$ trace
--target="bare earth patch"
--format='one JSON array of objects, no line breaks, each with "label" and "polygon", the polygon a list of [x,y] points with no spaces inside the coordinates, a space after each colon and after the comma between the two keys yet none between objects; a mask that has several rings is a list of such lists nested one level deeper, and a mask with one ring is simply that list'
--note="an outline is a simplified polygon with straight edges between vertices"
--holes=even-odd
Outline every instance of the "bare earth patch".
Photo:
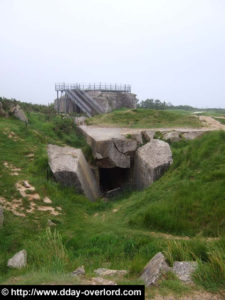
[{"label": "bare earth patch", "polygon": [[14,199],[11,201],[7,201],[4,197],[0,197],[0,202],[5,210],[10,211],[15,215],[23,217],[27,216],[23,213],[24,209],[22,199]]},{"label": "bare earth patch", "polygon": [[3,132],[4,136],[5,135],[10,139],[16,142],[18,141],[22,141],[22,139],[16,135],[12,130],[11,132],[9,128],[5,128]]},{"label": "bare earth patch", "polygon": [[[10,211],[15,215],[18,216],[24,217],[28,214],[33,213],[37,211],[47,212],[55,216],[59,215],[62,208],[58,206],[58,207],[55,208],[51,206],[48,206],[40,205],[41,198],[39,194],[35,192],[35,187],[32,186],[28,181],[24,180],[25,181],[20,181],[16,183],[16,188],[19,192],[22,197],[22,198],[19,199],[7,200],[3,197],[0,197],[0,202],[5,210]],[[43,200],[43,204],[48,203],[52,203],[52,200],[47,197],[46,196]],[[24,200],[25,199],[29,201],[29,203],[28,208]],[[38,203],[34,202],[36,201],[40,202]]]},{"label": "bare earth patch", "polygon": [[34,153],[30,153],[25,156],[31,160],[33,160],[34,157]]},{"label": "bare earth patch", "polygon": [[[190,240],[191,238],[187,236],[178,236],[170,234],[159,232],[149,232],[150,235],[155,237],[158,238],[163,238],[171,240]],[[205,240],[210,241],[219,240],[219,238],[217,237],[200,237],[198,238],[203,238]]]},{"label": "bare earth patch", "polygon": [[48,206],[39,206],[38,205],[37,210],[42,211],[49,211],[50,213],[51,214],[56,216],[60,214],[60,213],[55,210],[55,208]]},{"label": "bare earth patch", "polygon": [[16,183],[16,188],[19,192],[23,198],[29,197],[32,194],[26,192],[30,191],[28,192],[34,192],[35,190],[36,189],[27,182],[29,181],[21,181]]},{"label": "bare earth patch", "polygon": [[46,196],[43,200],[44,203],[48,204],[52,203],[51,199],[50,199],[47,197]]},{"label": "bare earth patch", "polygon": [[200,121],[202,122],[204,126],[213,130],[225,130],[225,125],[221,124],[220,122],[209,116],[199,116]]},{"label": "bare earth patch", "polygon": [[4,167],[10,171],[10,175],[14,176],[18,176],[20,171],[21,171],[21,168],[18,168],[6,161],[4,161],[3,164]]}]

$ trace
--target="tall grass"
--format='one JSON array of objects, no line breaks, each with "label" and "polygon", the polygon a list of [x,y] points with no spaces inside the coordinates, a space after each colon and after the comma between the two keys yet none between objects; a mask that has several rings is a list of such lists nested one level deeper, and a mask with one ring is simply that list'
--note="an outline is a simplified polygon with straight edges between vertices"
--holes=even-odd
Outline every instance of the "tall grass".
[{"label": "tall grass", "polygon": [[28,242],[26,245],[29,257],[29,266],[35,270],[43,270],[51,272],[63,272],[68,264],[69,260],[68,254],[63,243],[62,238],[59,232],[55,230],[51,231],[48,227],[45,232],[40,235],[35,242],[33,241]]},{"label": "tall grass", "polygon": [[207,245],[205,242],[198,239],[194,239],[194,240],[187,241],[177,240],[172,240],[168,241],[166,249],[164,249],[164,253],[171,267],[174,263],[176,261],[193,261],[200,259],[203,261],[207,261],[208,259],[208,250]]},{"label": "tall grass", "polygon": [[130,196],[130,204],[135,203],[137,209],[130,214],[129,224],[151,230],[161,231],[183,235],[187,235],[192,236],[196,235],[217,236],[225,233],[225,222],[224,218],[225,212],[224,192],[225,180],[225,132],[221,131],[206,134],[203,137],[190,142],[179,143],[172,145],[173,149],[174,162],[169,171],[158,181],[144,191]]},{"label": "tall grass", "polygon": [[196,283],[200,285],[206,289],[211,291],[215,291],[225,287],[225,251],[224,253],[225,245],[225,238],[222,238],[220,241],[205,243],[205,241],[196,239],[189,241],[169,241],[167,247],[164,251],[164,253],[171,267],[175,261],[198,261],[198,267],[193,275],[193,279]]},{"label": "tall grass", "polygon": [[208,257],[208,261],[204,262],[203,261],[199,261],[199,266],[198,270],[197,270],[194,275],[195,282],[201,285],[205,288],[209,290],[215,291],[219,289],[224,289],[225,285],[225,250],[224,252],[225,246],[225,237],[218,242],[214,245],[210,247],[208,247],[208,251],[207,253]]}]

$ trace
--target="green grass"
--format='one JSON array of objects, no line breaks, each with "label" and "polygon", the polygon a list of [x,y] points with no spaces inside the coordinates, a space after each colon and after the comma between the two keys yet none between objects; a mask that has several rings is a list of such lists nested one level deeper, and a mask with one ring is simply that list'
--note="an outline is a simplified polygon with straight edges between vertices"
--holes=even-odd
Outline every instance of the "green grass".
[{"label": "green grass", "polygon": [[224,217],[225,213],[224,188],[225,184],[225,132],[213,132],[206,134],[201,138],[188,142],[181,142],[172,145],[174,162],[168,172],[158,181],[144,191],[137,194],[132,194],[126,201],[127,209],[133,206],[133,211],[129,216],[129,221],[130,225],[148,230],[153,230],[166,232],[176,234],[193,236],[197,235],[210,236],[217,236],[225,233],[225,221]]},{"label": "green grass", "polygon": [[69,273],[50,272],[42,271],[28,271],[24,274],[22,274],[16,277],[12,277],[8,279],[3,283],[5,284],[9,284],[14,285],[18,284],[23,285],[41,284],[58,285],[75,285],[80,284],[80,280],[76,277],[72,277]]},{"label": "green grass", "polygon": [[199,114],[202,115],[214,117],[218,117],[223,116],[225,115],[225,109],[203,109],[199,111],[203,112]]},{"label": "green grass", "polygon": [[98,115],[87,120],[88,125],[113,126],[121,127],[142,128],[154,128],[177,127],[188,127],[197,128],[201,127],[201,123],[196,116],[191,115],[189,112],[176,110],[172,111],[163,110],[159,110],[143,109],[140,108],[136,109],[125,109],[117,110],[107,114]]},{"label": "green grass", "polygon": [[8,112],[9,112],[12,105],[16,105],[18,104],[26,113],[31,112],[45,113],[48,117],[51,117],[56,114],[54,109],[54,105],[53,104],[47,105],[49,106],[23,102],[19,101],[15,99],[9,99],[2,97],[0,97],[0,101],[2,104],[4,110]]},{"label": "green grass", "polygon": [[209,259],[205,262],[203,261],[199,261],[199,267],[197,271],[195,272],[194,277],[195,281],[201,285],[205,288],[214,291],[225,288],[224,287],[225,279],[225,251],[224,253],[225,245],[225,238],[222,239],[222,240],[218,242],[214,245],[208,248],[207,254]]},{"label": "green grass", "polygon": [[191,292],[191,287],[182,283],[172,272],[169,272],[163,276],[162,277],[160,282],[159,283],[159,288],[160,294],[165,295],[167,295],[172,292],[174,294],[178,296],[181,296]]},{"label": "green grass", "polygon": [[[4,226],[0,230],[0,283],[22,284],[77,283],[68,273],[84,264],[88,277],[92,277],[94,268],[105,267],[129,270],[129,275],[121,283],[137,283],[139,275],[145,264],[159,251],[164,252],[170,265],[174,260],[193,259],[200,261],[200,266],[195,276],[195,282],[206,289],[219,290],[224,282],[223,271],[224,271],[223,240],[209,242],[204,239],[196,238],[185,241],[180,240],[172,241],[152,235],[150,231],[160,231],[175,234],[194,236],[224,236],[224,191],[225,141],[224,132],[213,132],[193,141],[172,144],[174,163],[166,174],[158,181],[144,191],[126,191],[108,202],[100,199],[94,203],[89,201],[85,196],[78,194],[72,189],[60,186],[47,174],[48,164],[46,150],[46,144],[51,143],[62,145],[66,144],[84,149],[89,160],[92,160],[90,150],[83,139],[78,133],[71,120],[64,120],[54,115],[50,119],[43,114],[29,112],[30,123],[27,128],[23,123],[12,118],[0,118],[0,195],[8,200],[20,197],[14,185],[20,180],[28,180],[35,188],[42,198],[48,196],[52,201],[52,207],[61,206],[64,212],[58,216],[52,216],[45,212],[38,212],[33,215],[28,215],[24,218],[15,216],[10,212],[4,211],[5,219]],[[7,268],[7,260],[20,249],[26,249],[28,253],[28,266],[18,271]],[[179,294],[186,290],[176,278],[167,277],[160,285],[162,290],[172,291]],[[9,171],[3,167],[4,160],[22,169],[19,176],[11,176]],[[49,218],[57,225],[49,231],[47,224]],[[16,133],[17,141],[8,138],[8,133],[12,131]],[[34,160],[29,159],[26,155],[34,152]],[[112,212],[117,207],[117,213]]]},{"label": "green grass", "polygon": [[225,119],[217,118],[216,117],[214,118],[222,124],[225,125]]}]

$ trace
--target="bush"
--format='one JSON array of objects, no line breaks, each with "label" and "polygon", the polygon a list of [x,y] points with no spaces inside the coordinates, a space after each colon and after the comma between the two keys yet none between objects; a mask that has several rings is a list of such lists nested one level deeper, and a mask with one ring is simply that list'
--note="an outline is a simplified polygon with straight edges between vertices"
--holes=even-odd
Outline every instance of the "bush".
[{"label": "bush", "polygon": [[53,122],[53,129],[59,137],[63,137],[63,135],[67,135],[73,133],[75,129],[75,124],[73,120],[71,118],[67,117],[63,118],[59,116],[60,117],[55,118]]}]

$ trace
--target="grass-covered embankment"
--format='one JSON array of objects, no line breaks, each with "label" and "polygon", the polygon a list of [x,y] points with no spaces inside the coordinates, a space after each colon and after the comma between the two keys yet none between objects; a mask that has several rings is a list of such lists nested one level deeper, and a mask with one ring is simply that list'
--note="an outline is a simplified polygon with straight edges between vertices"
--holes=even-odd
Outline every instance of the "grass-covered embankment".
[{"label": "grass-covered embankment", "polygon": [[221,234],[225,234],[225,203],[224,199],[225,193],[225,131],[218,131],[205,134],[201,138],[188,142],[179,142],[172,145],[174,162],[168,172],[158,181],[148,188],[139,196],[132,195],[129,203],[134,203],[138,207],[134,211],[133,217],[130,216],[130,224],[137,224],[142,227],[151,230],[156,230],[175,234],[192,235],[198,234],[208,236],[216,236]]},{"label": "grass-covered embankment", "polygon": [[[50,117],[39,113],[30,113],[29,117],[31,121],[27,128],[23,123],[12,118],[0,118],[0,196],[10,201],[21,198],[15,186],[17,181],[26,180],[33,185],[42,198],[46,196],[50,198],[54,207],[62,206],[62,214],[54,217],[47,212],[36,211],[23,217],[13,215],[10,211],[4,210],[5,219],[4,227],[0,229],[0,283],[28,284],[47,283],[61,284],[78,282],[67,274],[80,265],[84,265],[88,276],[93,276],[94,268],[105,267],[130,270],[128,277],[117,282],[122,283],[137,283],[140,272],[149,259],[160,251],[164,252],[170,264],[176,260],[199,260],[200,266],[195,275],[196,284],[212,290],[222,289],[225,283],[224,232],[224,160],[225,138],[223,132],[213,132],[191,142],[183,142],[172,145],[174,163],[166,174],[158,181],[144,191],[128,191],[109,202],[100,199],[95,203],[88,201],[85,196],[77,194],[74,190],[60,186],[52,178],[47,176],[48,165],[46,151],[46,143],[67,144],[84,149],[87,157],[91,159],[90,151],[82,137],[78,135],[72,122],[55,116]],[[7,268],[7,259],[21,249],[26,249],[28,253],[28,264],[25,269],[15,270]],[[180,294],[191,291],[172,276],[167,276],[156,289]],[[151,230],[182,235],[178,240],[168,239],[156,234],[151,234]],[[21,169],[18,176],[12,176],[7,168],[2,164],[6,161]],[[198,235],[215,237],[219,236],[219,240],[209,240],[193,237]],[[48,229],[48,219],[57,225]],[[190,235],[190,240],[182,240],[183,235]],[[30,204],[24,199],[24,209]],[[10,132],[14,132],[14,138],[10,137]],[[35,154],[32,159],[26,155]]]},{"label": "grass-covered embankment", "polygon": [[87,125],[106,126],[124,127],[139,128],[159,128],[180,127],[184,128],[188,127],[193,128],[197,128],[201,127],[201,123],[197,117],[193,115],[189,112],[178,110],[171,111],[169,110],[159,110],[145,109],[139,108],[137,109],[123,109],[114,111],[110,113],[101,115],[97,115],[87,120]]},{"label": "grass-covered embankment", "polygon": [[223,125],[225,125],[225,116],[224,118],[220,118],[216,117],[218,118],[215,117],[215,119],[221,123]]}]

